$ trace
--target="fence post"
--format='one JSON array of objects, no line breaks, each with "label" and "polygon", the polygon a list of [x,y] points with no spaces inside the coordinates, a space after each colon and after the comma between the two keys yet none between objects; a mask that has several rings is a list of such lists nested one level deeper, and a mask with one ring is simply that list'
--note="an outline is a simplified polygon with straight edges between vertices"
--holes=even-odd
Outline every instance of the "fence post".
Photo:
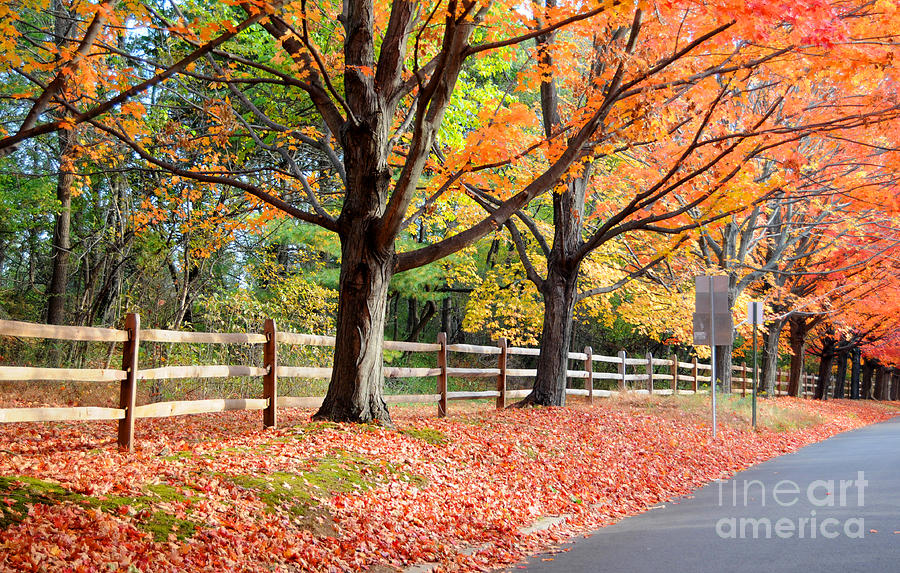
[{"label": "fence post", "polygon": [[673,354],[670,358],[671,361],[672,391],[673,396],[677,396],[678,392],[678,358],[677,354]]},{"label": "fence post", "polygon": [[746,397],[747,389],[747,382],[748,370],[745,362],[742,366],[742,372],[741,393],[742,397]]},{"label": "fence post", "polygon": [[585,363],[585,370],[587,374],[585,385],[588,392],[588,398],[589,404],[593,405],[594,398],[593,375],[593,365],[592,348],[589,346],[585,346],[584,352],[586,356]]},{"label": "fence post", "polygon": [[508,340],[504,337],[500,337],[498,341],[498,345],[500,349],[500,353],[498,359],[498,366],[499,372],[497,380],[497,390],[499,394],[497,398],[496,405],[496,409],[502,409],[506,407],[507,366],[508,350]]},{"label": "fence post", "polygon": [[654,381],[653,358],[652,353],[648,351],[646,354],[647,365],[646,366],[646,370],[648,378],[648,393],[652,395],[653,393]]},{"label": "fence post", "polygon": [[269,400],[268,406],[263,411],[263,423],[266,428],[274,428],[277,424],[277,398],[278,394],[277,385],[277,370],[278,366],[277,351],[277,330],[275,321],[272,319],[266,319],[264,323],[264,332],[266,340],[264,347],[264,367],[268,369],[263,378],[263,397]]},{"label": "fence post", "polygon": [[699,389],[699,379],[698,381],[699,372],[698,359],[695,355],[692,360],[693,387],[693,391],[696,395]]},{"label": "fence post", "polygon": [[119,420],[118,429],[118,446],[120,450],[133,452],[134,423],[135,423],[134,413],[136,402],[136,375],[139,364],[138,360],[140,341],[140,316],[136,313],[130,313],[126,315],[125,328],[128,332],[129,338],[123,345],[123,353],[122,368],[126,373],[125,377],[120,384],[120,396],[119,407],[125,410],[125,417]]},{"label": "fence post", "polygon": [[438,417],[446,417],[447,413],[447,334],[441,331],[437,337],[437,342],[440,346],[437,358],[437,365],[440,370],[437,380],[437,393],[440,395],[438,405]]},{"label": "fence post", "polygon": [[618,352],[618,356],[621,363],[618,366],[620,378],[619,379],[619,391],[624,393],[626,390],[626,353],[623,349]]}]

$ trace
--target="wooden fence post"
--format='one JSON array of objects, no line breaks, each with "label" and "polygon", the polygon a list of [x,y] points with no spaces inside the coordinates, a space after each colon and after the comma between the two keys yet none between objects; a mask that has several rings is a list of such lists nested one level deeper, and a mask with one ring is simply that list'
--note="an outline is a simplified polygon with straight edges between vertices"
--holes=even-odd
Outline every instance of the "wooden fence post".
[{"label": "wooden fence post", "polygon": [[626,392],[626,374],[627,370],[626,365],[626,354],[624,350],[620,350],[618,353],[618,357],[621,363],[618,365],[619,373],[619,392]]},{"label": "wooden fence post", "polygon": [[652,353],[648,351],[646,354],[647,365],[646,366],[646,370],[648,378],[648,393],[652,395],[654,387],[654,379],[653,358]]},{"label": "wooden fence post", "polygon": [[746,397],[747,389],[747,382],[748,370],[745,362],[742,366],[742,372],[741,393],[742,397]]},{"label": "wooden fence post", "polygon": [[119,407],[125,410],[125,417],[119,420],[118,431],[118,446],[120,450],[131,452],[133,451],[136,397],[136,375],[139,364],[140,326],[140,315],[135,313],[126,314],[125,328],[128,332],[129,338],[123,345],[123,353],[122,368],[126,373],[126,378],[120,382],[120,398]]},{"label": "wooden fence post", "polygon": [[698,381],[699,371],[698,359],[695,355],[692,360],[693,388],[693,392],[696,394],[699,388],[699,379]]},{"label": "wooden fence post", "polygon": [[266,428],[275,428],[277,424],[277,398],[278,394],[277,383],[278,379],[277,374],[278,361],[277,356],[277,330],[275,321],[267,318],[264,323],[264,332],[266,339],[264,347],[263,366],[268,369],[263,378],[263,398],[269,401],[267,406],[263,411],[263,423]]},{"label": "wooden fence post", "polygon": [[496,405],[496,409],[502,409],[506,407],[507,366],[508,352],[508,340],[504,337],[500,337],[498,341],[498,345],[500,349],[500,353],[498,359],[498,366],[499,372],[497,380],[497,390],[499,394],[497,398]]},{"label": "wooden fence post", "polygon": [[440,346],[437,358],[437,365],[440,370],[437,380],[437,392],[440,396],[438,406],[438,417],[447,417],[447,385],[448,381],[447,370],[447,337],[446,333],[442,332],[437,335],[437,342]]},{"label": "wooden fence post", "polygon": [[670,359],[672,363],[671,366],[672,386],[672,390],[673,396],[678,396],[678,383],[679,379],[678,370],[678,358],[677,354],[673,354]]},{"label": "wooden fence post", "polygon": [[585,363],[585,370],[587,374],[585,382],[586,388],[588,391],[588,398],[589,404],[593,405],[594,398],[593,375],[593,367],[592,348],[589,346],[585,346],[584,352],[586,356]]}]

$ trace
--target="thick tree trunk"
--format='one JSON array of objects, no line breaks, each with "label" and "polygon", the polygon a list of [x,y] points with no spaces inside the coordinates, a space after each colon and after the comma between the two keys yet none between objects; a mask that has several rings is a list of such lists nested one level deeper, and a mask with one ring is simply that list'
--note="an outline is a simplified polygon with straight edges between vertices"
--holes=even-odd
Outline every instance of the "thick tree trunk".
[{"label": "thick tree trunk", "polygon": [[891,393],[890,400],[895,401],[900,400],[900,374],[895,370],[892,377],[891,389]]},{"label": "thick tree trunk", "polygon": [[757,385],[757,392],[764,392],[768,395],[774,395],[778,366],[778,345],[784,324],[784,320],[775,320],[768,324],[763,336],[763,352],[761,368],[761,375]]},{"label": "thick tree trunk", "polygon": [[543,294],[544,302],[544,313],[542,329],[541,351],[538,358],[535,382],[531,394],[522,401],[521,405],[562,406],[566,401],[565,391],[567,382],[568,355],[573,323],[572,317],[575,299],[577,271],[565,275],[551,270],[544,284]]},{"label": "thick tree trunk", "polygon": [[864,399],[870,400],[874,398],[873,391],[873,376],[875,372],[876,365],[874,361],[870,359],[866,359],[863,365],[862,374],[862,380],[861,397]]},{"label": "thick tree trunk", "polygon": [[716,362],[717,382],[721,387],[721,391],[727,393],[731,392],[732,368],[732,359],[733,345],[716,346]]},{"label": "thick tree trunk", "polygon": [[[335,348],[332,376],[324,402],[313,418],[342,422],[373,422],[392,425],[383,396],[383,345],[389,285],[396,263],[393,237],[382,236],[388,193],[391,183],[391,171],[387,163],[390,117],[385,119],[377,96],[348,75],[347,95],[351,108],[366,112],[359,116],[359,123],[350,123],[341,135],[347,176],[345,201],[337,224],[342,252]],[[345,5],[356,11],[366,7],[350,4]],[[370,26],[372,14],[363,14]]]},{"label": "thick tree trunk", "polygon": [[823,340],[823,344],[815,392],[814,399],[827,399],[830,382],[831,372],[835,357],[835,342],[833,338],[826,336]]},{"label": "thick tree trunk", "polygon": [[801,395],[802,389],[802,377],[804,369],[804,365],[806,349],[806,340],[808,328],[804,319],[800,318],[793,318],[789,321],[790,329],[789,337],[792,354],[790,364],[788,395],[797,397]]},{"label": "thick tree trunk", "polygon": [[349,422],[376,422],[391,426],[391,420],[382,396],[383,384],[383,345],[388,289],[394,266],[393,252],[377,253],[371,247],[371,243],[363,232],[357,232],[342,240],[342,256],[335,350],[332,377],[324,403],[313,419]]},{"label": "thick tree trunk", "polygon": [[837,365],[837,371],[835,379],[835,385],[833,395],[834,399],[843,399],[845,396],[845,389],[844,387],[846,382],[848,351],[846,350],[842,350],[836,355]]},{"label": "thick tree trunk", "polygon": [[850,398],[856,400],[860,399],[860,385],[861,363],[861,352],[859,346],[854,346],[850,353],[851,361],[851,371],[850,394]]},{"label": "thick tree trunk", "polygon": [[553,200],[554,212],[554,238],[547,264],[547,276],[540,286],[544,302],[541,348],[537,363],[537,369],[534,387],[531,394],[519,404],[525,405],[559,406],[565,404],[568,366],[568,355],[573,326],[573,315],[577,292],[577,282],[581,261],[575,254],[581,244],[582,219],[578,214],[583,213],[586,184],[591,169],[586,167],[582,177],[570,179],[565,190],[554,194]]}]

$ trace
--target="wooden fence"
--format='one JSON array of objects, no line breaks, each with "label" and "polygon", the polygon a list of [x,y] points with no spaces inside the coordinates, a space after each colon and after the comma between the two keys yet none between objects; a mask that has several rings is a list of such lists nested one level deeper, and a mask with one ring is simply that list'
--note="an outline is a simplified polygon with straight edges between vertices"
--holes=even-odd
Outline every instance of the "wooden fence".
[{"label": "wooden fence", "polygon": [[[0,408],[0,422],[68,421],[83,420],[118,420],[118,445],[125,450],[133,450],[135,419],[237,410],[262,410],[264,427],[274,427],[277,423],[277,407],[315,408],[321,405],[324,397],[293,397],[278,395],[278,378],[330,379],[331,368],[279,365],[278,345],[334,346],[334,337],[277,331],[274,320],[265,320],[263,333],[215,333],[141,329],[139,314],[128,314],[123,330],[93,327],[58,326],[0,320],[0,336],[22,337],[123,344],[122,369],[89,369],[0,366],[0,381],[36,381],[43,380],[120,382],[119,408],[86,407]],[[437,353],[437,368],[410,368],[384,367],[384,376],[394,378],[436,377],[435,394],[385,395],[387,403],[437,403],[439,416],[446,416],[448,400],[494,399],[498,408],[505,408],[508,399],[525,397],[531,390],[511,390],[506,387],[508,378],[534,378],[537,370],[507,368],[509,355],[537,356],[541,349],[508,346],[506,339],[500,339],[497,346],[447,344],[446,334],[440,332],[436,343],[384,341],[384,350]],[[649,353],[641,358],[629,358],[623,350],[614,357],[594,354],[589,346],[582,352],[570,352],[568,357],[583,366],[581,370],[567,370],[569,380],[584,380],[584,388],[566,388],[567,395],[585,396],[589,400],[627,391],[655,394],[692,394],[698,392],[700,382],[710,382],[710,365],[693,360],[689,362],[680,361],[674,356],[668,359],[655,358]],[[263,367],[236,365],[191,365],[141,369],[139,363],[139,347],[142,342],[263,345]],[[229,377],[262,377],[262,398],[175,401],[136,405],[137,381],[156,380]],[[448,359],[450,353],[497,355],[497,368],[452,368]],[[448,392],[448,378],[483,378],[496,380],[495,390]],[[744,394],[750,393],[752,368],[734,366],[733,391]],[[778,395],[786,394],[787,374],[778,372]],[[595,380],[607,381],[618,390],[595,389]],[[596,363],[615,365],[613,373],[595,370]],[[812,377],[804,375],[804,395],[811,393]],[[632,371],[643,369],[643,373],[628,373],[630,366]]]}]

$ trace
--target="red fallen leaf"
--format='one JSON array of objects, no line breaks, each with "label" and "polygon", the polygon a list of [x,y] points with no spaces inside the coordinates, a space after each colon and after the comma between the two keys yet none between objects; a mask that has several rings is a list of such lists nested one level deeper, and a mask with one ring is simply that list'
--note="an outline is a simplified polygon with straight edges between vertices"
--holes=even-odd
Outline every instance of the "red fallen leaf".
[{"label": "red fallen leaf", "polygon": [[117,511],[120,516],[124,516],[129,514],[130,510],[130,506],[128,505],[123,505],[118,507]]},{"label": "red fallen leaf", "polygon": [[869,532],[872,533],[878,533],[878,530],[876,529],[870,529]]},{"label": "red fallen leaf", "polygon": [[[253,412],[237,412],[141,422],[146,435],[131,458],[118,456],[107,425],[77,423],[61,425],[59,431],[42,437],[31,428],[0,426],[0,447],[19,455],[0,457],[0,475],[22,475],[51,481],[73,491],[130,497],[146,496],[146,486],[165,482],[192,501],[153,501],[148,513],[120,517],[70,504],[38,505],[14,531],[0,531],[0,544],[18,569],[32,569],[29,555],[48,555],[54,545],[61,549],[60,562],[130,562],[145,572],[190,569],[229,570],[278,570],[288,560],[303,570],[364,570],[380,563],[434,562],[453,570],[483,570],[511,564],[546,545],[563,542],[573,534],[594,529],[689,492],[714,478],[726,478],[746,467],[840,432],[882,419],[885,414],[870,405],[814,404],[796,399],[776,399],[773,404],[820,415],[828,422],[801,430],[756,433],[723,426],[723,439],[713,442],[699,420],[686,415],[668,418],[610,404],[529,411],[465,411],[443,420],[407,409],[396,411],[395,422],[402,427],[437,430],[449,439],[442,447],[397,432],[346,425],[309,428],[309,413],[289,408],[279,412],[285,423],[279,430],[262,431]],[[339,537],[317,534],[290,520],[287,510],[268,512],[256,489],[239,486],[227,476],[251,476],[266,481],[277,472],[296,474],[312,472],[327,458],[338,459],[343,470],[357,471],[379,485],[339,494],[319,487],[311,491],[333,518]],[[197,532],[187,541],[174,535],[156,544],[139,521],[161,511],[198,524]],[[568,514],[566,523],[525,538],[511,534],[542,516]],[[155,454],[165,449],[193,453],[167,460]],[[483,548],[470,557],[456,552],[460,544]],[[72,444],[99,444],[101,449],[86,452]],[[363,467],[349,459],[364,459]]]}]

